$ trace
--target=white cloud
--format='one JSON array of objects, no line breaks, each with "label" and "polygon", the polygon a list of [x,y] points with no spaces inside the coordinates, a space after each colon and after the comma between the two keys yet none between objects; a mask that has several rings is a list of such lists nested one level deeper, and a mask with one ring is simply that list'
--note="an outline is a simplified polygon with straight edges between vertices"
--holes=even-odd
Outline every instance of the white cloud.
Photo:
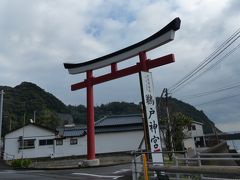
[{"label": "white cloud", "polygon": [[[196,0],[190,1],[186,0],[152,1],[139,0],[127,1],[111,1],[95,0],[91,1],[83,0],[79,1],[73,0],[66,1],[62,0],[43,1],[19,0],[1,0],[0,5],[0,75],[1,79],[0,84],[14,86],[23,81],[31,81],[52,93],[68,104],[85,104],[85,90],[70,93],[70,85],[85,79],[85,74],[73,76],[68,75],[67,71],[63,68],[63,62],[77,63],[92,59],[120,49],[135,43],[151,35],[160,29],[178,15],[182,21],[181,29],[176,32],[176,37],[174,41],[147,54],[149,58],[155,58],[170,53],[174,53],[176,57],[176,62],[172,64],[152,70],[154,76],[156,95],[160,95],[162,89],[172,85],[196,66],[222,42],[234,32],[239,26],[240,19],[239,2],[235,0]],[[180,98],[180,94],[191,94],[191,92],[199,92],[216,88],[230,80],[233,82],[238,80],[240,66],[238,62],[239,52],[230,57],[216,68],[180,91],[176,96]],[[116,100],[140,102],[139,92],[138,75],[128,77],[97,86],[95,92],[96,96],[95,103],[99,104]],[[227,113],[219,117],[217,108],[212,109],[207,106],[203,108],[209,116],[222,120],[231,115]],[[120,65],[134,64],[137,58]],[[104,73],[108,68],[97,72]]]}]

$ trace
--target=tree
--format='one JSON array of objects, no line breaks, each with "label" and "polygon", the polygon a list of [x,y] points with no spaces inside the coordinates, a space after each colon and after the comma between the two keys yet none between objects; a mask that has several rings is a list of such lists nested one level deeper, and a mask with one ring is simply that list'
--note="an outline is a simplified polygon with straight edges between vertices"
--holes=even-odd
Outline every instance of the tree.
[{"label": "tree", "polygon": [[[184,128],[186,128],[191,124],[192,120],[191,118],[179,112],[177,112],[170,115],[170,125],[167,118],[163,118],[160,120],[160,124],[165,128],[162,128],[164,140],[165,142],[167,151],[179,151],[183,150],[183,146],[184,132],[183,133]],[[172,153],[168,153],[169,159],[170,160],[172,160]],[[172,143],[171,141],[172,138]],[[173,145],[173,150],[172,148]]]}]

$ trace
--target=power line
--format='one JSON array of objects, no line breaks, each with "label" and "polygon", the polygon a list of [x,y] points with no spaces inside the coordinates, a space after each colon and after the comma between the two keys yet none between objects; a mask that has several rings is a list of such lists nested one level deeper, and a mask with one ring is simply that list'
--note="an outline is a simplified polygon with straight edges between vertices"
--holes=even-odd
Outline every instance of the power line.
[{"label": "power line", "polygon": [[229,44],[223,49],[215,55],[208,61],[203,65],[197,69],[196,70],[193,74],[190,75],[186,78],[180,83],[175,87],[170,90],[172,93],[175,89],[176,92],[177,87],[179,90],[180,85],[182,88],[182,85],[185,85],[190,82],[186,82],[193,77],[193,76],[199,72],[211,62],[216,58],[222,53],[232,44],[240,37],[239,35],[236,39]]},{"label": "power line", "polygon": [[196,98],[209,95],[225,91],[230,90],[235,88],[239,88],[240,87],[240,83],[239,81],[237,85],[236,83],[230,86],[228,86],[214,90],[210,91],[202,92],[195,94],[183,97],[180,99],[189,99]]},{"label": "power line", "polygon": [[210,101],[203,103],[195,105],[193,106],[200,106],[213,103],[227,99],[233,98],[239,96],[240,96],[240,94],[235,94],[237,95],[228,96],[221,98]]},{"label": "power line", "polygon": [[[240,42],[239,44],[226,54],[222,57],[209,67],[203,71],[195,77],[188,82],[189,83],[190,83],[195,80],[199,78],[201,76],[208,71],[212,70],[214,67],[215,67],[226,58],[236,51],[239,47],[240,49]],[[181,86],[183,87],[188,83],[184,84]]]},{"label": "power line", "polygon": [[[170,92],[176,91],[176,89],[183,85],[185,83],[191,78],[205,67],[222,53],[231,45],[239,38],[240,28],[236,31],[225,41],[212,53],[206,58],[193,70],[188,74],[186,75],[179,81],[177,83],[170,87]],[[231,54],[230,52],[229,56]]]}]

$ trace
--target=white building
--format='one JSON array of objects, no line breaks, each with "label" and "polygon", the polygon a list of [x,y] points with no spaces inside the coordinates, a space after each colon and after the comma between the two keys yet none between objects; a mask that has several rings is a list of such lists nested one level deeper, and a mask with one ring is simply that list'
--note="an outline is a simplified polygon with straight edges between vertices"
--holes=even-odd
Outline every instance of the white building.
[{"label": "white building", "polygon": [[4,159],[6,160],[10,158],[14,157],[14,159],[25,158],[42,157],[51,156],[54,152],[54,147],[55,131],[46,128],[38,125],[30,124],[15,130],[5,135],[4,142]]},{"label": "white building", "polygon": [[[15,158],[13,159],[26,158],[55,157],[77,156],[80,155],[87,155],[87,133],[85,127],[71,127],[59,129],[58,134],[54,131],[35,124],[29,124],[24,127],[20,128],[9,133],[5,135],[4,152],[4,160]],[[144,135],[143,131],[142,118],[140,115],[129,115],[127,116],[112,116],[104,118],[100,120],[95,123],[95,135],[96,153],[99,154],[103,153],[122,152],[137,150],[140,148],[144,148],[144,143],[142,143]]]},{"label": "white building", "polygon": [[205,140],[203,130],[203,123],[198,122],[196,121],[192,121],[190,126],[187,127],[189,128],[184,129],[184,131],[185,137],[183,141],[184,145],[184,146],[188,152],[193,153],[197,152],[196,151],[196,148],[201,147],[207,146],[205,144]]}]

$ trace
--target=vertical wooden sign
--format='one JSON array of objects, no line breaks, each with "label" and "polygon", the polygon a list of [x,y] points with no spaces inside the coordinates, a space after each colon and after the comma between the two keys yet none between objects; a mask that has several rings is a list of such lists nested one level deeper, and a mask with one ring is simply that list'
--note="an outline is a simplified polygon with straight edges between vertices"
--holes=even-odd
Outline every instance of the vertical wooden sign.
[{"label": "vertical wooden sign", "polygon": [[155,164],[163,165],[163,158],[162,153],[153,153],[156,152],[161,152],[161,142],[159,128],[157,113],[156,106],[156,99],[154,93],[154,89],[153,85],[152,74],[149,72],[143,72],[143,71],[139,73],[140,75],[140,81],[142,98],[145,116],[147,122],[147,126],[149,141],[152,154],[152,158],[153,164],[157,165]]}]

